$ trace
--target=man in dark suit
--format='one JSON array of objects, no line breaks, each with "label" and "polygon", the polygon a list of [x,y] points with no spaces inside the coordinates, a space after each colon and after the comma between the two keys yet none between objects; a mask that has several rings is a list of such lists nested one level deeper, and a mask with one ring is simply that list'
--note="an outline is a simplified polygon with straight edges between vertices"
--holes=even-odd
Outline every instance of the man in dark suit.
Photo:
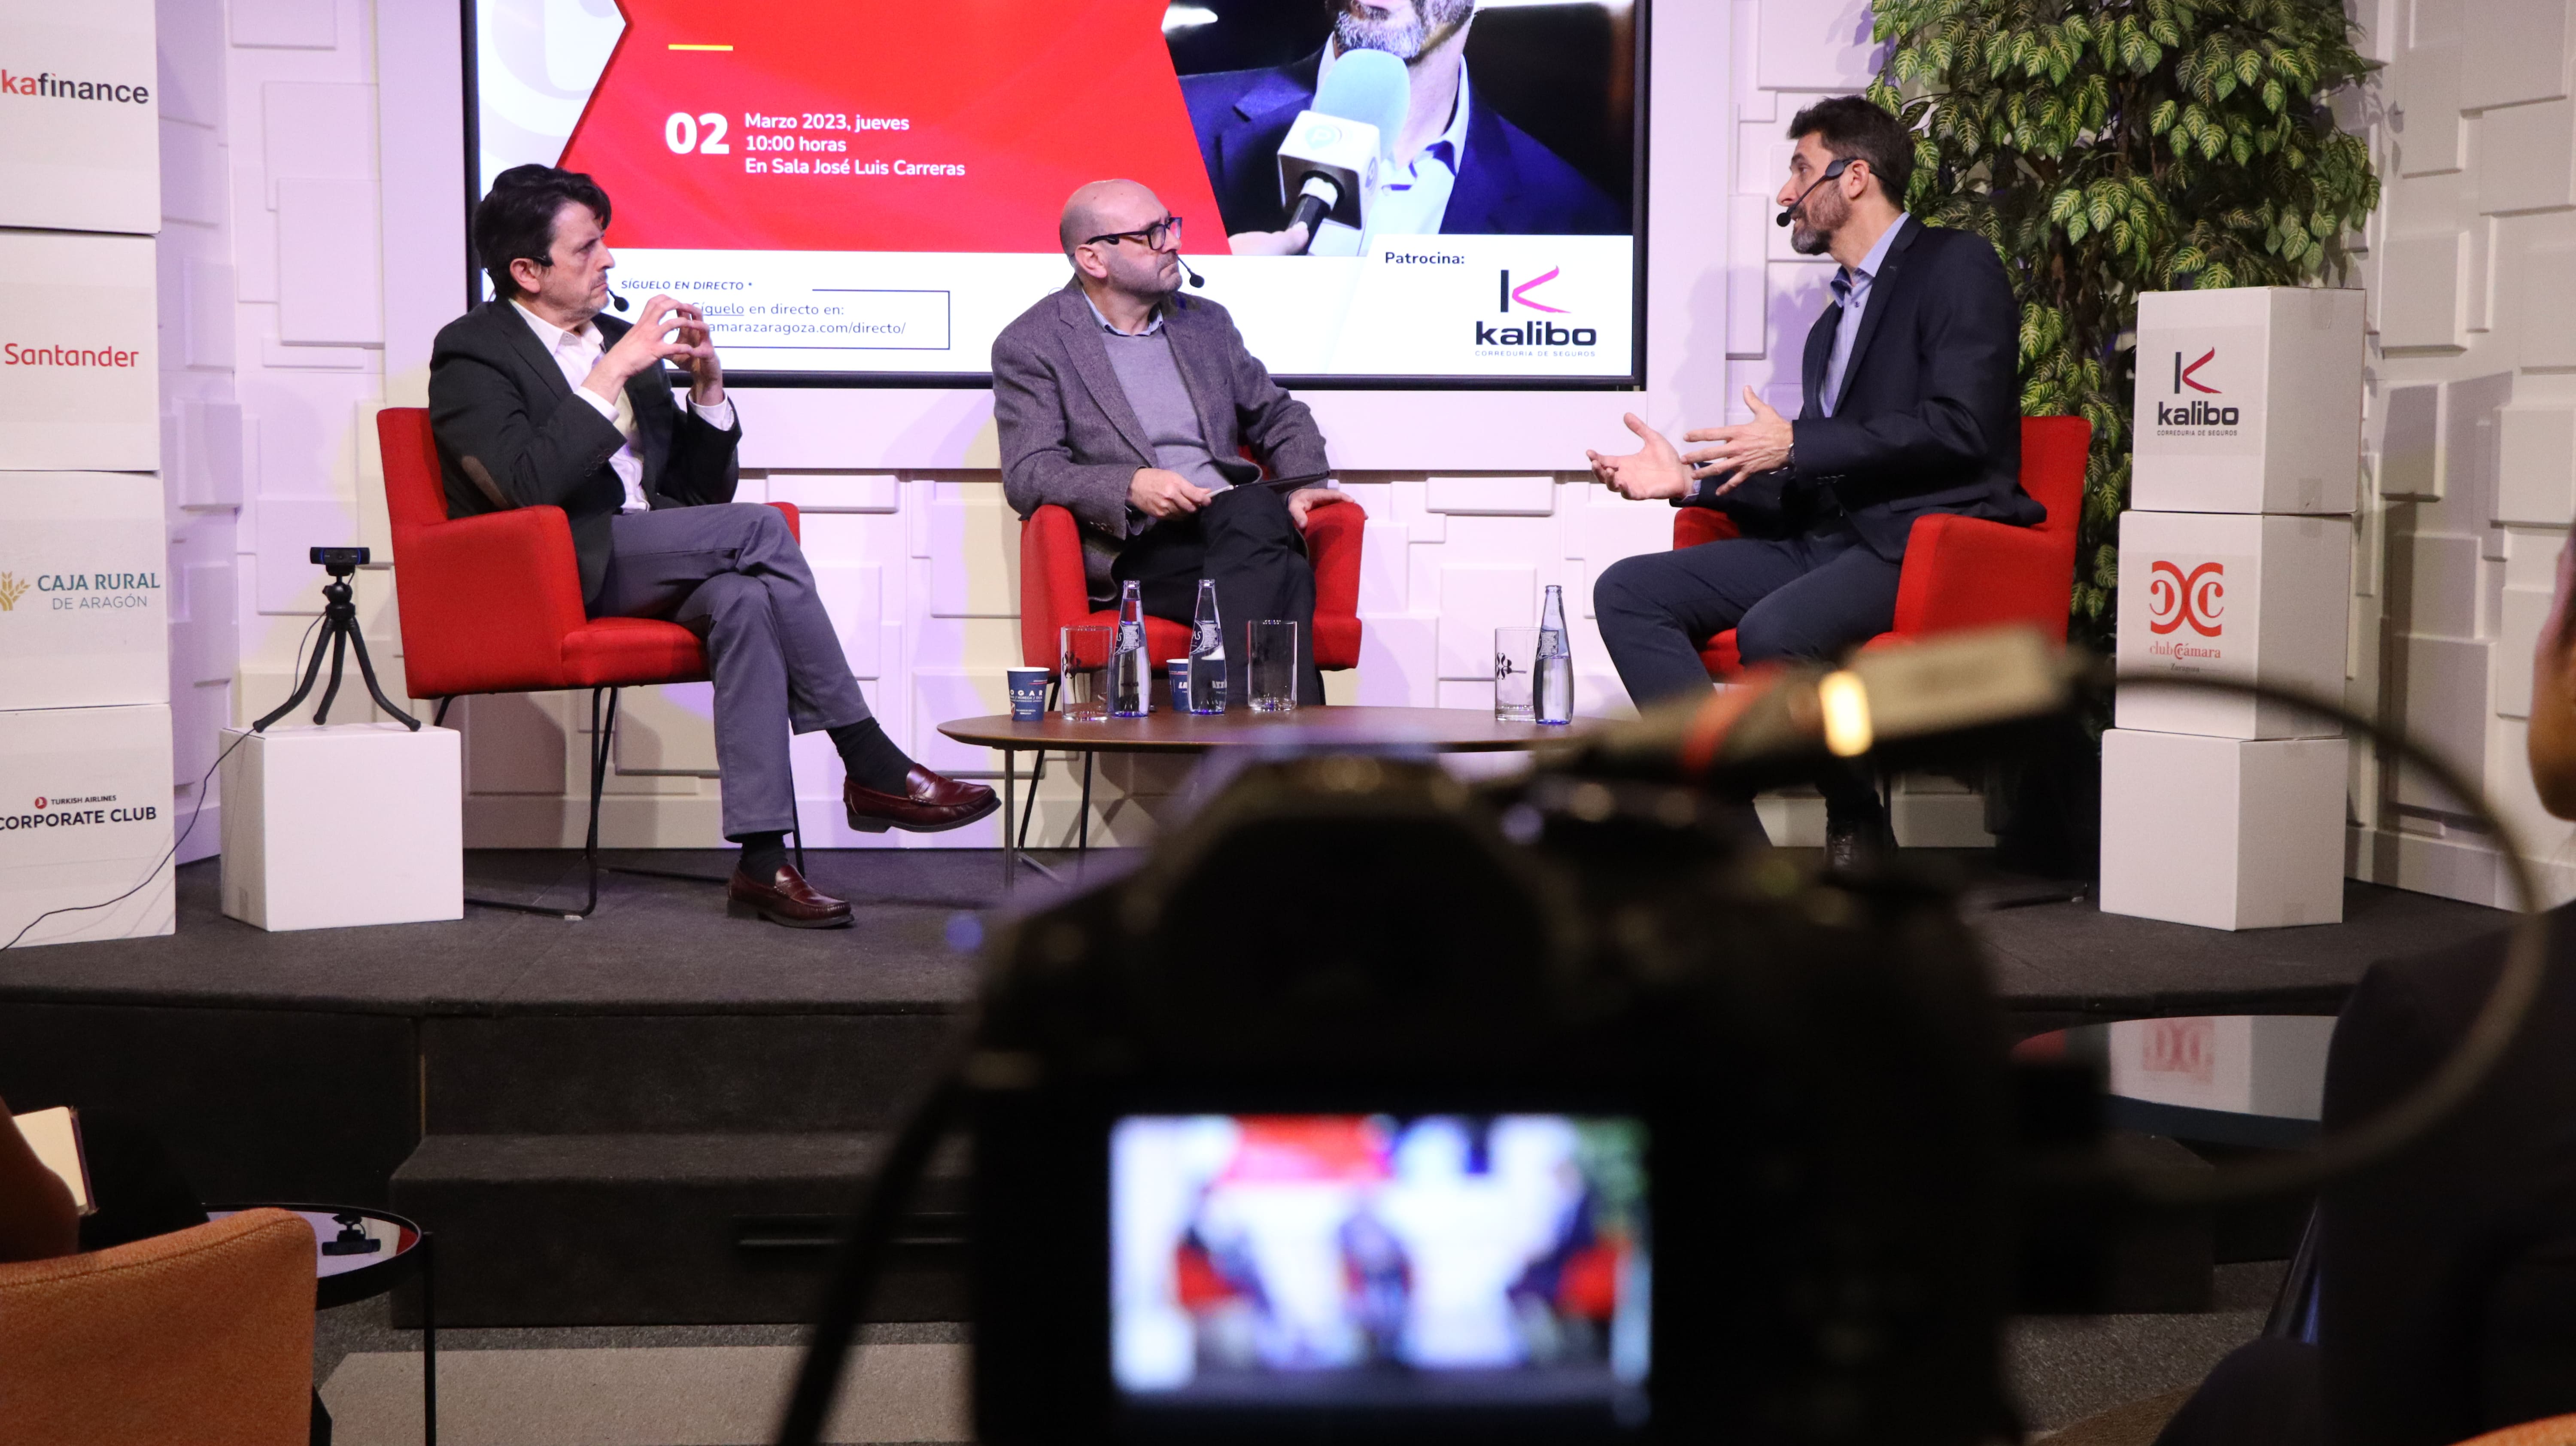
[{"label": "man in dark suit", "polygon": [[[1230,707],[1246,699],[1244,625],[1268,618],[1299,623],[1299,701],[1324,701],[1312,650],[1314,581],[1301,536],[1310,509],[1345,501],[1322,483],[1329,463],[1309,409],[1274,384],[1218,304],[1178,294],[1180,224],[1144,186],[1124,180],[1089,183],[1063,209],[1059,238],[1076,275],[1003,329],[993,347],[994,394],[1006,499],[1023,518],[1047,503],[1065,506],[1081,524],[1088,588],[1094,604],[1106,604],[1133,580],[1148,614],[1190,623],[1201,578],[1213,580],[1225,628]],[[1272,475],[1240,456],[1247,446]]]},{"label": "man in dark suit", "polygon": [[[1296,116],[1312,104],[1323,73],[1338,56],[1358,48],[1387,51],[1406,63],[1411,81],[1411,107],[1371,208],[1375,234],[1623,235],[1630,228],[1626,207],[1472,93],[1462,56],[1476,0],[1337,0],[1333,34],[1324,50],[1281,67],[1181,76],[1183,92],[1227,231],[1239,252],[1295,251],[1309,242],[1303,232],[1282,233],[1288,218],[1280,193],[1277,152]],[[1333,249],[1317,237],[1318,252]]]},{"label": "man in dark suit", "polygon": [[[1913,158],[1912,137],[1894,117],[1859,96],[1824,100],[1796,115],[1788,132],[1798,143],[1779,202],[1794,215],[1793,247],[1840,261],[1832,305],[1810,330],[1803,359],[1804,407],[1793,423],[1745,388],[1752,423],[1686,432],[1698,449],[1682,454],[1632,413],[1624,420],[1645,445],[1627,456],[1588,455],[1598,478],[1627,497],[1722,509],[1736,521],[1740,537],[1625,559],[1605,570],[1595,584],[1595,611],[1605,643],[1632,697],[1640,706],[1710,686],[1696,643],[1733,627],[1744,661],[1831,657],[1887,629],[1893,621],[1899,573],[1914,520],[1940,511],[2033,526],[2045,513],[2020,487],[2016,304],[1994,248],[1972,233],[1923,226],[1901,210]],[[1890,840],[1874,788],[1840,775],[1826,781],[1829,853],[1843,865]]]},{"label": "man in dark suit", "polygon": [[[587,175],[525,165],[503,173],[475,212],[474,244],[499,296],[444,328],[435,341],[428,388],[451,516],[555,505],[568,515],[589,615],[670,618],[704,639],[715,686],[715,725],[726,835],[744,846],[728,892],[730,909],[801,927],[847,926],[850,906],[812,889],[787,860],[783,838],[796,827],[788,732],[828,731],[846,763],[845,806],[853,829],[934,831],[968,824],[997,806],[990,788],[952,781],[914,763],[883,734],[846,663],[798,543],[775,508],[733,504],[740,430],[702,314],[667,296],[652,297],[634,325],[606,317],[610,201]],[[675,405],[663,363],[681,364],[691,380],[686,407]]]}]

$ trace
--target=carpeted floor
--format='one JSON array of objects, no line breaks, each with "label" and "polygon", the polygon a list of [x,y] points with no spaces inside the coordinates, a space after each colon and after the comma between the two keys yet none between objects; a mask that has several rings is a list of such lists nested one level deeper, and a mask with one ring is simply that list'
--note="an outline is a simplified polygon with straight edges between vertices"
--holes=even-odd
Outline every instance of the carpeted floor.
[{"label": "carpeted floor", "polygon": [[[440,1437],[449,1446],[749,1446],[768,1441],[802,1354],[802,1330],[789,1326],[448,1330],[440,1341]],[[2258,1333],[2283,1267],[2272,1263],[2219,1267],[2214,1310],[2201,1314],[2022,1318],[2008,1332],[2005,1368],[2031,1431],[2042,1434],[2116,1405],[2195,1383],[2227,1351]],[[971,1362],[962,1325],[872,1326],[826,1439],[835,1442],[945,1442],[971,1440],[965,1394]],[[335,1446],[419,1446],[419,1333],[392,1329],[381,1298],[322,1313],[316,1330],[316,1379],[335,1420]]]}]

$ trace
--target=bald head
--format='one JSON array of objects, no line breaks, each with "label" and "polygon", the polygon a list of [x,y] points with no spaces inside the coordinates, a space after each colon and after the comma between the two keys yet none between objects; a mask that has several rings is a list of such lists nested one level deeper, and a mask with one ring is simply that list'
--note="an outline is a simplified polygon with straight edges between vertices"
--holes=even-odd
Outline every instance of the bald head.
[{"label": "bald head", "polygon": [[1148,188],[1131,180],[1114,179],[1091,182],[1080,187],[1067,199],[1060,217],[1060,245],[1069,258],[1076,248],[1093,236],[1142,229],[1164,215],[1162,204]]}]

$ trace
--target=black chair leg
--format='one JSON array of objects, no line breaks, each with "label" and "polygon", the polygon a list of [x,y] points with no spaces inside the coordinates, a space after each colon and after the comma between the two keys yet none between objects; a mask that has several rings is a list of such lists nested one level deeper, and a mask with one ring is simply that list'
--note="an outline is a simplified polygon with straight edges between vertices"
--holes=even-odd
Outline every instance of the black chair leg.
[{"label": "black chair leg", "polygon": [[1085,752],[1078,831],[1077,854],[1088,854],[1088,823],[1090,807],[1094,753]]},{"label": "black chair leg", "polygon": [[600,866],[598,858],[599,823],[605,775],[611,750],[618,706],[618,688],[593,688],[591,701],[593,730],[590,747],[589,800],[584,849],[586,895],[583,907],[575,912],[553,906],[468,897],[464,902],[472,905],[574,920],[588,917],[597,908]]},{"label": "black chair leg", "polygon": [[450,707],[456,700],[455,695],[449,695],[438,700],[432,722],[432,726],[443,726],[445,718]]}]

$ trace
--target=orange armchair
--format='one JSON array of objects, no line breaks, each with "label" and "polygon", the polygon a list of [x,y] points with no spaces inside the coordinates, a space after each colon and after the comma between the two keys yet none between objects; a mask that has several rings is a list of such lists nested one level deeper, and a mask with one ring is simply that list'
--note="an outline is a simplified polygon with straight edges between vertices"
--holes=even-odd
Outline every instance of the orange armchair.
[{"label": "orange armchair", "polygon": [[[1093,610],[1089,602],[1078,524],[1068,509],[1053,504],[1040,506],[1024,521],[1020,539],[1021,583],[1020,613],[1024,666],[1059,669],[1061,628],[1081,624],[1116,625],[1116,609]],[[1363,629],[1356,612],[1366,514],[1357,502],[1346,500],[1312,509],[1304,536],[1317,587],[1312,653],[1320,670],[1339,670],[1357,667]],[[1156,664],[1187,652],[1190,628],[1168,619],[1146,618],[1148,653]]]},{"label": "orange armchair", "polygon": [[[589,879],[587,900],[581,910],[470,898],[477,905],[568,917],[585,917],[597,907],[599,812],[616,720],[619,688],[706,680],[709,674],[698,636],[676,623],[652,619],[587,617],[568,520],[557,507],[536,506],[451,520],[440,463],[426,408],[386,408],[377,419],[393,548],[407,691],[412,698],[437,700],[437,723],[456,697],[474,694],[589,688],[592,710],[588,827],[584,849]],[[799,511],[791,504],[772,503],[801,535]]]},{"label": "orange armchair", "polygon": [[[2091,427],[2083,418],[2026,416],[2021,422],[2021,485],[2047,512],[2043,522],[2026,528],[1952,514],[1935,514],[1918,519],[1909,534],[1892,629],[1865,644],[1873,647],[1940,633],[2012,622],[2027,623],[2062,641],[2065,634]],[[1694,507],[1676,511],[1673,546],[1677,549],[1739,535],[1732,520],[1714,508]],[[1702,659],[1712,678],[1731,679],[1743,670],[1734,630],[1728,629],[1700,642]]]},{"label": "orange armchair", "polygon": [[279,1446],[306,1441],[310,1428],[315,1286],[315,1236],[303,1220],[282,1210],[263,1209],[102,1251],[0,1266],[0,1401],[7,1404],[1,1435],[12,1441],[117,1443],[121,1446]]}]

